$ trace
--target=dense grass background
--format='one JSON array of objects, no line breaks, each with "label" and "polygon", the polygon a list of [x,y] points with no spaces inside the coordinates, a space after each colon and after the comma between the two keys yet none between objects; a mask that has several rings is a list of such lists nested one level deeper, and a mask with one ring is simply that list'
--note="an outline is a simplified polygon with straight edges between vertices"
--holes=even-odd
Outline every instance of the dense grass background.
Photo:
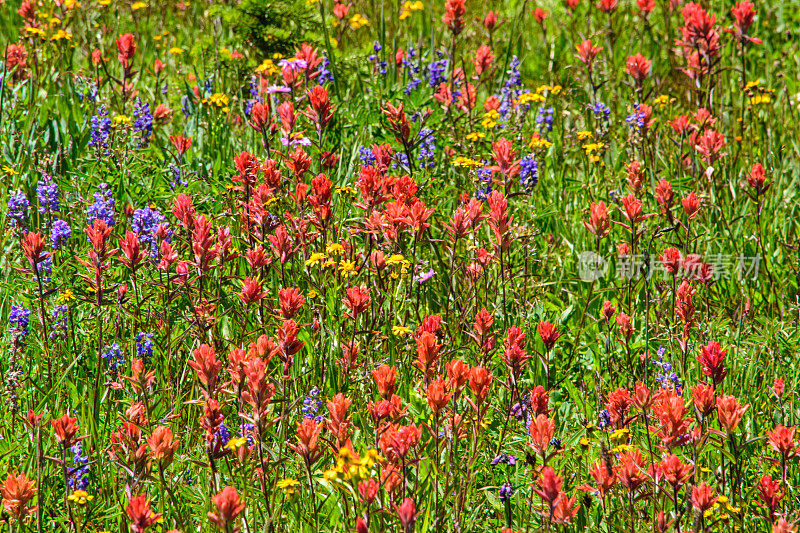
[{"label": "dense grass background", "polygon": [[[720,505],[702,524],[691,509],[679,515],[682,530],[768,530],[771,523],[757,501],[756,485],[763,474],[781,477],[765,431],[797,423],[800,240],[798,234],[800,15],[788,2],[760,2],[750,34],[764,41],[742,49],[722,27],[731,27],[731,1],[703,3],[716,17],[722,46],[708,91],[694,89],[674,44],[684,19],[664,1],[644,20],[634,2],[621,2],[611,19],[584,0],[573,15],[560,2],[467,2],[464,30],[455,40],[441,20],[445,5],[427,3],[401,21],[402,2],[353,2],[345,21],[335,26],[332,3],[246,1],[240,4],[188,2],[59,5],[49,1],[37,6],[37,32],[27,31],[16,1],[0,3],[0,44],[22,43],[27,48],[29,73],[23,82],[5,71],[0,102],[3,189],[1,315],[7,325],[12,304],[32,309],[30,331],[15,361],[11,327],[5,328],[2,366],[6,400],[0,410],[0,472],[25,472],[37,481],[39,514],[15,530],[127,531],[130,496],[146,493],[165,522],[153,528],[211,531],[212,497],[225,486],[235,486],[248,504],[238,524],[248,531],[350,531],[360,516],[370,515],[370,531],[402,530],[393,504],[410,495],[419,511],[417,531],[539,530],[563,527],[536,513],[543,504],[533,491],[539,471],[524,464],[530,438],[524,424],[507,414],[534,385],[545,385],[562,450],[549,460],[581,507],[570,528],[596,531],[653,530],[658,510],[673,518],[680,505],[649,481],[631,508],[628,492],[618,487],[602,503],[576,487],[592,481],[586,471],[597,458],[619,455],[628,442],[656,463],[661,455],[640,416],[626,423],[629,434],[599,428],[598,416],[612,390],[642,381],[655,391],[658,368],[643,357],[663,347],[686,391],[705,378],[695,357],[710,340],[728,349],[723,390],[749,406],[732,443],[719,435],[715,416],[700,425],[708,441],[674,452],[697,467],[692,483],[709,482],[739,513]],[[260,135],[246,124],[250,82],[257,66],[277,53],[288,57],[305,41],[329,58],[334,81],[325,85],[336,108],[332,123],[318,139],[311,119],[298,115],[298,127],[312,140],[310,173],[293,177],[277,132],[272,147],[284,179],[270,212],[291,228],[290,217],[313,218],[308,204],[299,209],[290,194],[323,170],[333,182],[333,221],[286,266],[275,260],[258,275],[267,296],[255,311],[238,299],[243,277],[256,275],[243,256],[211,270],[203,281],[180,287],[149,263],[135,277],[116,259],[109,260],[105,305],[97,306],[77,258],[87,259],[86,212],[100,183],[109,183],[118,215],[111,248],[131,225],[125,208],[155,207],[167,216],[181,260],[191,260],[190,235],[170,212],[177,193],[191,194],[197,213],[232,231],[233,248],[244,254],[258,239],[271,256],[267,235],[250,236],[242,223],[234,157],[244,150],[266,159]],[[213,344],[220,359],[280,327],[278,290],[295,286],[308,298],[297,318],[303,347],[286,371],[275,358],[268,378],[278,388],[269,424],[255,444],[266,457],[266,483],[260,485],[256,452],[245,462],[222,455],[211,472],[198,376],[187,363],[200,343]],[[335,482],[336,447],[326,429],[322,458],[309,472],[291,449],[305,399],[316,386],[323,401],[343,392],[350,401],[352,447],[361,457],[378,445],[379,426],[369,416],[369,403],[379,399],[372,373],[382,362],[398,368],[398,393],[409,413],[399,421],[425,426],[402,495],[383,492],[371,508],[360,502],[355,481]],[[646,176],[639,195],[646,213],[659,213],[653,190],[662,177],[675,189],[674,226],[661,213],[647,220],[636,250],[655,261],[670,245],[702,256],[761,257],[758,277],[734,276],[707,285],[695,282],[696,320],[686,340],[673,312],[675,285],[670,278],[621,280],[617,245],[631,238],[618,223],[598,242],[584,226],[591,202],[605,201],[614,221],[625,222],[618,207],[628,192],[626,166],[641,161]],[[409,116],[431,109],[425,124],[437,139],[434,165],[413,172],[418,197],[434,210],[423,236],[367,237],[358,184],[362,166],[359,148],[388,143],[401,150],[382,109],[402,101]],[[480,246],[492,252],[495,240],[487,224],[454,244],[445,229],[462,198],[475,192],[476,171],[453,164],[458,155],[494,165],[491,141],[511,139],[517,159],[532,153],[538,162],[539,184],[527,191],[513,179],[508,195],[514,239],[502,262],[496,253],[478,284],[466,272]],[[394,335],[392,326],[416,327],[433,314],[442,314],[440,369],[453,358],[489,368],[496,378],[484,424],[474,424],[466,392],[437,418],[425,398],[430,381],[414,368],[416,335]],[[5,206],[19,190],[30,200],[27,229],[49,235],[54,215],[37,213],[37,188],[46,172],[59,184],[62,218],[73,228],[73,237],[54,253],[52,272],[42,290],[25,269],[20,237]],[[137,39],[130,84],[142,101],[172,109],[172,120],[155,125],[148,148],[138,148],[131,125],[114,126],[110,154],[101,158],[87,145],[99,104],[130,119],[135,105],[110,78],[122,76],[114,39],[130,31]],[[478,89],[477,104],[469,113],[444,110],[426,81],[406,95],[410,72],[393,61],[398,47],[422,54],[421,67],[452,55]],[[148,416],[138,445],[159,426],[169,426],[181,442],[173,462],[162,474],[149,457],[133,469],[130,461],[108,456],[113,437],[134,403],[143,402]],[[83,506],[69,500],[50,422],[68,412],[78,418],[92,501]],[[484,127],[484,103],[506,83],[514,56],[526,91],[550,85],[545,101],[493,128]],[[728,142],[709,179],[698,152],[668,124],[679,115],[696,112],[707,107]],[[130,376],[139,332],[152,333],[154,384],[144,393],[113,374],[97,355],[116,341],[125,355],[118,374]],[[501,358],[506,332],[514,325],[527,333],[529,362],[515,387]],[[312,254],[339,240],[350,245],[344,255],[361,267],[354,277],[305,265]],[[486,357],[469,335],[477,312],[484,307],[493,313],[497,347]],[[592,284],[578,278],[577,254],[594,249],[612,264],[608,276]],[[408,271],[396,279],[379,276],[368,259],[375,249],[405,256]],[[345,317],[344,291],[355,284],[371,288],[372,306],[357,322]],[[632,318],[635,331],[627,343],[601,316],[606,299]],[[65,337],[51,340],[38,314],[65,303],[69,309]],[[529,149],[539,105],[554,107],[549,146]],[[652,105],[654,123],[643,140],[625,122],[638,102]],[[797,519],[796,460],[791,462],[780,512],[790,523]],[[628,56],[637,52],[653,62],[640,93],[624,70]],[[574,47],[586,38],[603,48],[594,65],[594,91]],[[192,147],[178,160],[187,186],[171,187],[175,151],[169,135],[192,137]],[[221,395],[227,428],[238,436],[243,404],[234,392]],[[481,43],[492,46],[494,67],[478,81],[472,78],[472,56]],[[756,161],[767,169],[768,192],[753,201],[745,178]],[[355,338],[360,345],[359,367],[345,373],[338,364],[344,345]],[[192,98],[194,85],[229,97],[228,111]],[[701,213],[686,227],[680,200],[692,191],[701,198]],[[547,320],[562,331],[554,349],[546,350],[536,328]],[[435,436],[457,414],[463,416],[466,440]],[[199,323],[195,307],[204,297],[216,306],[209,324]],[[587,158],[583,130],[603,145],[597,163]],[[272,101],[293,101],[298,112],[308,105],[304,87]],[[516,468],[489,466],[500,451],[520,457]],[[596,98],[611,109],[607,128],[590,111]],[[498,10],[498,25],[490,36],[480,22],[489,10]],[[340,157],[335,167],[322,170],[318,155],[327,149]],[[776,377],[784,379],[787,393],[779,403],[769,389]],[[45,417],[32,429],[21,421],[30,408]],[[549,11],[544,32],[531,13],[536,6]],[[280,479],[298,479],[297,495],[275,485]],[[750,104],[759,87],[770,91],[768,104]],[[502,502],[498,490],[506,481],[516,489],[512,498]],[[356,30],[347,22],[358,12],[370,23]],[[96,76],[103,80],[94,101],[87,95]],[[378,72],[370,53],[387,62],[385,75]],[[431,268],[436,276],[421,284],[413,279]],[[128,298],[118,303],[113,292],[128,285]],[[167,65],[159,77],[153,72],[156,58]],[[268,85],[283,85],[280,74],[271,74]],[[72,38],[53,39],[61,28]],[[92,63],[95,48],[105,61]]]}]

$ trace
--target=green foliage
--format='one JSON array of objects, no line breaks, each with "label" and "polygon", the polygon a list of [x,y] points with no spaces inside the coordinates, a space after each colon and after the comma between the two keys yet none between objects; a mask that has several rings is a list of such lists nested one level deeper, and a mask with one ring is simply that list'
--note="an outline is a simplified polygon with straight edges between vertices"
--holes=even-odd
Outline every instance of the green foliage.
[{"label": "green foliage", "polygon": [[303,0],[276,1],[272,0],[244,0],[240,2],[215,8],[221,12],[223,21],[231,27],[241,42],[253,47],[254,51],[263,58],[269,58],[276,53],[288,56],[294,53],[301,43],[319,45],[322,41],[320,17],[316,5]]}]

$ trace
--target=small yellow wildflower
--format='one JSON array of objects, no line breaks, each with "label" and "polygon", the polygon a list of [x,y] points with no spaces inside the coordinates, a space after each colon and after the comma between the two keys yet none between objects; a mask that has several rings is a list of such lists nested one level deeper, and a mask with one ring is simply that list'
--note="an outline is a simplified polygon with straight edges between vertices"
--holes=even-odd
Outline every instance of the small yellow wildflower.
[{"label": "small yellow wildflower", "polygon": [[590,442],[586,437],[582,437],[579,441],[579,444],[583,447],[588,447],[590,443]]},{"label": "small yellow wildflower", "polygon": [[771,97],[767,94],[760,94],[750,98],[749,102],[751,105],[755,105],[766,104],[771,102]]},{"label": "small yellow wildflower", "polygon": [[592,137],[593,135],[590,131],[582,130],[583,131],[578,131],[576,134],[579,140],[583,141]]},{"label": "small yellow wildflower", "polygon": [[340,474],[341,472],[337,469],[329,469],[324,472],[323,476],[326,481],[333,482],[340,482]]},{"label": "small yellow wildflower", "polygon": [[51,40],[61,40],[63,39],[70,40],[72,39],[72,35],[64,30],[63,29],[59,29],[58,31],[51,36]]},{"label": "small yellow wildflower", "polygon": [[461,156],[457,156],[453,161],[453,165],[457,167],[474,167],[482,165],[480,162],[467,157]]},{"label": "small yellow wildflower", "polygon": [[12,175],[16,175],[18,173],[17,172],[14,168],[7,166],[3,166],[2,169],[4,173]]},{"label": "small yellow wildflower", "polygon": [[207,99],[210,104],[220,108],[227,107],[229,103],[229,97],[222,93],[214,93]]},{"label": "small yellow wildflower", "polygon": [[362,460],[367,467],[367,468],[371,468],[377,463],[382,463],[384,460],[376,449],[373,448],[368,450]]},{"label": "small yellow wildflower", "polygon": [[536,133],[532,138],[529,144],[529,148],[534,150],[539,149],[545,149],[549,148],[552,144],[551,142],[543,138]]},{"label": "small yellow wildflower", "polygon": [[255,70],[257,72],[264,73],[269,76],[275,74],[279,72],[279,70],[275,64],[272,59],[265,59]]},{"label": "small yellow wildflower", "polygon": [[32,26],[26,26],[25,29],[27,33],[38,35],[44,35],[44,30],[40,28],[30,27]]},{"label": "small yellow wildflower", "polygon": [[119,114],[114,117],[114,120],[115,124],[120,125],[125,125],[129,123],[130,122],[130,118],[125,115]]},{"label": "small yellow wildflower", "polygon": [[93,500],[94,496],[83,490],[77,490],[71,494],[68,498],[68,500],[78,505],[82,506]]},{"label": "small yellow wildflower", "polygon": [[307,295],[309,299],[315,299],[318,295],[317,291],[313,290],[310,290]]},{"label": "small yellow wildflower", "polygon": [[622,453],[633,450],[635,448],[629,444],[620,444],[611,451],[614,453]]},{"label": "small yellow wildflower", "polygon": [[354,190],[352,187],[348,186],[338,187],[338,185],[335,189],[337,193],[347,194],[351,195],[354,194]]},{"label": "small yellow wildflower", "polygon": [[356,266],[354,262],[347,260],[342,260],[339,264],[339,270],[343,278],[353,277],[357,272]]},{"label": "small yellow wildflower", "polygon": [[481,132],[472,132],[468,134],[467,134],[466,138],[471,141],[476,141],[485,138],[485,134]]},{"label": "small yellow wildflower", "polygon": [[619,429],[614,431],[611,436],[612,441],[613,440],[617,440],[626,439],[629,433],[628,429],[622,428],[624,429]]},{"label": "small yellow wildflower", "polygon": [[404,20],[411,16],[412,12],[418,11],[423,9],[425,7],[421,1],[404,1],[399,18],[400,20]]},{"label": "small yellow wildflower", "polygon": [[227,448],[234,452],[247,443],[247,437],[239,437],[237,438],[231,438],[225,446]]},{"label": "small yellow wildflower", "polygon": [[386,264],[389,266],[404,265],[408,265],[409,263],[404,257],[403,255],[399,254],[393,254],[386,260]]},{"label": "small yellow wildflower", "polygon": [[532,93],[524,93],[518,98],[517,103],[521,105],[525,105],[530,104],[536,102],[545,102],[545,96],[541,94],[536,93]]},{"label": "small yellow wildflower", "polygon": [[660,95],[654,99],[654,104],[659,105],[662,107],[667,104],[670,100],[668,96],[664,94]]},{"label": "small yellow wildflower", "polygon": [[300,483],[297,479],[288,478],[280,480],[275,485],[282,490],[286,495],[290,497],[297,493],[300,485]]},{"label": "small yellow wildflower", "polygon": [[135,11],[136,10],[142,9],[147,7],[147,4],[144,2],[138,1],[140,2],[136,2],[131,5],[131,9]]},{"label": "small yellow wildflower", "polygon": [[403,326],[395,325],[393,326],[392,327],[392,332],[395,336],[399,336],[401,337],[407,335],[411,333],[411,329],[409,327]]},{"label": "small yellow wildflower", "polygon": [[184,51],[182,48],[178,47],[171,47],[168,52],[172,55],[180,55],[184,53]]},{"label": "small yellow wildflower", "polygon": [[314,252],[311,256],[305,263],[306,266],[321,266],[327,257],[324,253],[318,252]]},{"label": "small yellow wildflower", "polygon": [[326,251],[327,253],[334,256],[339,256],[344,254],[344,248],[341,244],[337,243],[332,243],[326,246]]},{"label": "small yellow wildflower", "polygon": [[369,21],[364,17],[360,14],[355,14],[350,20],[350,26],[353,30],[357,30],[364,26],[369,26]]},{"label": "small yellow wildflower", "polygon": [[59,300],[63,302],[67,302],[75,299],[74,293],[70,290],[68,289],[63,292],[59,294]]}]

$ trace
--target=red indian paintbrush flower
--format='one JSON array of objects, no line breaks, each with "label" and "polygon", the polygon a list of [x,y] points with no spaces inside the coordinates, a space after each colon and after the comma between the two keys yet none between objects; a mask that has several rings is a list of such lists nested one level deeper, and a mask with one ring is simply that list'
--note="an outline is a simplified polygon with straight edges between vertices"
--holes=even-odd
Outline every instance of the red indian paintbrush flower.
[{"label": "red indian paintbrush flower", "polygon": [[297,423],[296,434],[297,444],[289,444],[289,447],[299,454],[309,466],[314,464],[322,455],[318,443],[319,437],[323,427],[321,422],[317,422],[311,418],[303,418],[303,420]]},{"label": "red indian paintbrush flower", "polygon": [[727,351],[720,346],[720,344],[714,341],[711,341],[703,347],[701,353],[697,358],[698,362],[701,364],[703,373],[707,376],[711,377],[715,388],[721,383],[727,374],[727,370],[724,365]]},{"label": "red indian paintbrush flower", "polygon": [[449,402],[452,394],[448,393],[448,389],[445,382],[441,377],[438,377],[429,384],[426,393],[427,397],[427,401],[431,409],[436,416]]},{"label": "red indian paintbrush flower", "polygon": [[149,448],[152,458],[159,462],[162,468],[168,467],[172,462],[174,454],[178,447],[180,442],[178,440],[174,440],[174,436],[171,430],[165,426],[160,426],[154,430],[152,434],[147,440],[147,444]]},{"label": "red indian paintbrush flower", "polygon": [[130,61],[135,54],[137,48],[134,36],[130,33],[119,36],[116,41],[116,45],[118,50],[118,58],[123,67],[127,70],[130,65]]},{"label": "red indian paintbrush flower", "polygon": [[718,418],[721,425],[727,433],[732,433],[738,426],[743,415],[749,407],[749,405],[742,406],[732,395],[724,395],[717,398],[716,402]]},{"label": "red indian paintbrush flower", "polygon": [[769,189],[773,182],[766,183],[766,173],[764,167],[759,163],[752,164],[751,170],[747,177],[747,182],[757,197],[765,193]]},{"label": "red indian paintbrush flower", "polygon": [[636,86],[640,88],[650,71],[651,63],[647,58],[640,53],[628,57],[626,63],[626,71],[634,80]]},{"label": "red indian paintbrush flower", "polygon": [[217,377],[222,367],[222,362],[217,359],[214,348],[206,344],[202,344],[193,352],[194,360],[187,361],[187,364],[196,371],[204,394],[208,398],[215,397],[217,381]]},{"label": "red indian paintbrush flower", "polygon": [[530,357],[525,351],[526,341],[526,335],[519,327],[513,326],[508,331],[506,340],[504,342],[504,351],[501,357],[511,371],[511,373],[516,379],[522,372],[526,363]]},{"label": "red indian paintbrush flower", "polygon": [[479,365],[474,367],[470,370],[469,381],[470,389],[477,399],[478,403],[481,403],[485,401],[489,394],[491,384],[493,379],[492,374],[484,367]]},{"label": "red indian paintbrush flower", "polygon": [[550,351],[553,347],[560,336],[559,329],[554,325],[546,321],[539,323],[538,331],[546,350]]},{"label": "red indian paintbrush flower", "polygon": [[536,418],[528,427],[531,439],[529,445],[535,452],[543,455],[549,446],[555,432],[555,426],[554,421],[550,420],[545,414],[539,414]]},{"label": "red indian paintbrush flower", "polygon": [[153,511],[149,500],[146,494],[142,494],[131,498],[126,508],[126,513],[130,520],[130,527],[133,533],[144,533],[150,527],[157,523],[162,517],[162,515]]},{"label": "red indian paintbrush flower", "polygon": [[2,497],[4,510],[16,521],[21,524],[25,521],[28,516],[36,512],[37,507],[27,505],[35,497],[37,490],[34,481],[28,478],[24,472],[18,475],[13,473],[9,473],[5,480],[0,486],[0,494]]},{"label": "red indian paintbrush flower", "polygon": [[628,489],[631,493],[635,493],[644,482],[646,481],[647,477],[644,470],[645,466],[644,460],[640,450],[636,449],[635,450],[624,452],[620,454],[619,461],[616,472],[621,484]]},{"label": "red indian paintbrush flower", "polygon": [[774,521],[776,511],[786,492],[780,490],[780,486],[778,482],[773,480],[773,478],[768,474],[764,474],[760,480],[758,487],[759,496],[765,506],[769,511],[770,515],[769,518],[771,522]]},{"label": "red indian paintbrush flower", "polygon": [[602,12],[610,15],[617,7],[617,0],[602,0],[595,6]]},{"label": "red indian paintbrush flower", "polygon": [[609,414],[612,422],[619,428],[626,426],[626,417],[633,401],[628,390],[622,386],[609,394],[605,407]]},{"label": "red indian paintbrush flower", "polygon": [[70,417],[67,413],[60,418],[52,420],[51,423],[53,427],[57,442],[62,445],[65,449],[73,446],[81,438],[74,438],[79,429],[76,417]]},{"label": "red indian paintbrush flower", "polygon": [[185,154],[191,146],[192,142],[192,137],[185,137],[182,135],[170,135],[169,139],[171,143],[175,148],[180,155]]},{"label": "red indian paintbrush flower", "polygon": [[539,24],[543,26],[545,20],[548,16],[551,13],[537,6],[533,11],[534,18]]},{"label": "red indian paintbrush flower", "polygon": [[603,47],[600,47],[592,45],[591,41],[587,39],[576,45],[576,47],[578,54],[577,56],[580,61],[584,63],[589,73],[591,73],[594,60]]},{"label": "red indian paintbrush flower", "polygon": [[693,469],[691,465],[684,464],[677,455],[669,454],[664,458],[660,464],[661,471],[664,477],[671,486],[675,489],[679,489],[689,478]]},{"label": "red indian paintbrush flower", "polygon": [[710,509],[711,509],[718,499],[718,497],[713,495],[713,490],[711,486],[704,482],[703,482],[693,488],[691,498],[693,507],[702,513],[704,513]]},{"label": "red indian paintbrush flower", "polygon": [[796,426],[786,427],[782,425],[777,425],[773,431],[767,431],[768,441],[770,447],[778,453],[784,461],[800,455],[800,447],[794,439],[796,430]]},{"label": "red indian paintbrush flower", "polygon": [[613,469],[608,467],[606,463],[602,461],[597,461],[592,466],[588,472],[595,479],[595,486],[584,484],[576,488],[590,492],[599,492],[601,498],[604,498],[617,481],[616,474]]},{"label": "red indian paintbrush flower", "polygon": [[601,201],[595,203],[590,203],[590,217],[589,222],[583,221],[584,226],[599,239],[607,235],[610,230],[610,223],[609,214],[605,202]]},{"label": "red indian paintbrush flower", "polygon": [[448,27],[454,35],[458,35],[462,31],[464,24],[463,17],[466,12],[465,0],[446,0],[445,5],[445,13],[442,18],[442,20]]},{"label": "red indian paintbrush flower", "polygon": [[555,504],[556,500],[561,493],[561,489],[563,485],[563,481],[561,477],[557,475],[552,467],[547,466],[542,469],[541,476],[537,479],[537,484],[533,491],[542,498],[549,505],[551,512]]},{"label": "red indian paintbrush flower", "polygon": [[403,533],[413,533],[414,529],[414,524],[420,513],[417,510],[415,504],[411,498],[406,497],[403,501],[400,506],[393,504],[396,511],[402,527]]},{"label": "red indian paintbrush flower", "polygon": [[373,374],[379,393],[385,400],[389,400],[394,394],[396,390],[396,382],[397,372],[395,368],[384,364],[374,371]]},{"label": "red indian paintbrush flower", "polygon": [[359,315],[368,309],[371,303],[370,292],[368,288],[358,286],[354,286],[347,289],[345,296],[342,301],[348,310],[347,316],[355,320]]},{"label": "red indian paintbrush flower", "polygon": [[227,486],[223,490],[211,498],[211,500],[217,512],[208,512],[207,515],[210,521],[214,523],[218,528],[226,533],[238,533],[241,527],[232,527],[236,519],[244,510],[246,506],[244,501],[238,493],[235,487]]},{"label": "red indian paintbrush flower", "polygon": [[715,407],[714,389],[713,386],[703,383],[698,383],[692,390],[692,399],[696,409],[701,416],[706,417],[712,412]]}]

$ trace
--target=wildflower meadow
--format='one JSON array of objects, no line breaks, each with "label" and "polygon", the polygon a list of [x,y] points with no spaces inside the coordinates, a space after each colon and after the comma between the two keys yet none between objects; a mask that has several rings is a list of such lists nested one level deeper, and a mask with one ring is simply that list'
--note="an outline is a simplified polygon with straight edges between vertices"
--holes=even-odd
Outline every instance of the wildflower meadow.
[{"label": "wildflower meadow", "polygon": [[92,533],[467,532],[796,532],[800,523],[800,16],[797,3],[774,0],[351,0],[1,0],[0,5],[0,264],[0,345],[0,531]]}]

